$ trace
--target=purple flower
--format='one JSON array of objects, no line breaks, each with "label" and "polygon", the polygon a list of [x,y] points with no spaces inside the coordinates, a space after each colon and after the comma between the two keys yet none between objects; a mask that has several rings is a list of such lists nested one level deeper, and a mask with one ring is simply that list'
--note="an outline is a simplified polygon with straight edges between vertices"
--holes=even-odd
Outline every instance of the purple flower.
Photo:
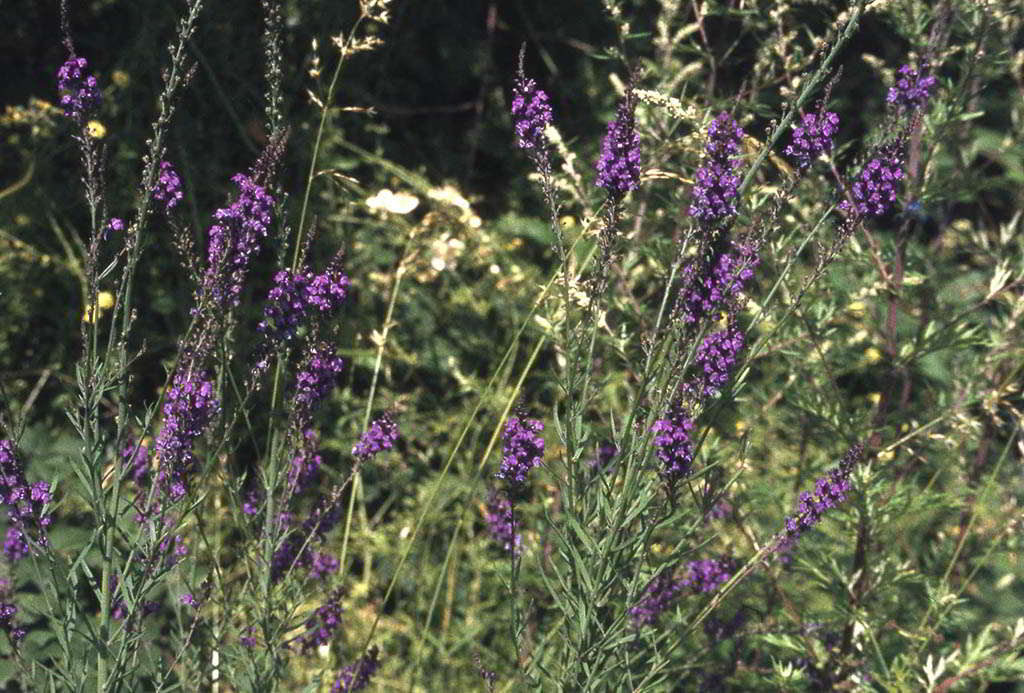
[{"label": "purple flower", "polygon": [[325,554],[321,554],[313,550],[313,545],[323,541],[325,535],[333,529],[341,517],[341,511],[339,505],[329,499],[321,498],[300,527],[291,527],[293,520],[291,513],[282,513],[279,519],[284,530],[284,537],[271,558],[271,579],[275,583],[290,571],[293,566],[309,568],[314,578],[321,578],[328,570],[333,558]]},{"label": "purple flower", "polygon": [[603,472],[608,468],[612,461],[618,453],[618,448],[614,443],[608,442],[603,442],[598,447],[596,457],[588,462],[591,470],[597,473]]},{"label": "purple flower", "polygon": [[496,490],[491,490],[487,503],[486,521],[493,541],[504,551],[517,556],[521,554],[521,535],[517,533],[518,524],[515,520],[512,504],[505,496]]},{"label": "purple flower", "polygon": [[354,662],[342,669],[331,688],[331,693],[352,693],[365,689],[369,684],[372,677],[380,666],[378,646],[373,646],[367,652]]},{"label": "purple flower", "polygon": [[732,324],[726,329],[707,335],[698,348],[695,357],[695,362],[698,370],[696,391],[703,396],[716,396],[726,384],[737,362],[739,354],[745,346],[745,334],[737,325]]},{"label": "purple flower", "polygon": [[0,628],[8,633],[11,640],[16,643],[23,639],[26,633],[24,629],[19,627],[14,626],[14,619],[18,612],[18,608],[14,603],[6,601],[8,595],[4,595],[4,601],[0,601]]},{"label": "purple flower", "polygon": [[197,373],[187,370],[178,372],[166,394],[163,409],[163,425],[155,443],[161,466],[159,477],[173,500],[180,500],[187,492],[189,478],[195,470],[197,461],[193,453],[194,444],[202,435],[220,409],[219,400],[215,397],[213,381],[208,373]]},{"label": "purple flower", "polygon": [[690,263],[684,270],[684,289],[680,297],[682,305],[682,316],[685,323],[694,324],[706,316],[710,315],[721,306],[737,303],[746,283],[754,276],[754,268],[760,263],[754,246],[743,244],[733,243],[730,250],[719,255],[710,274],[698,280],[691,276],[700,270],[701,262]]},{"label": "purple flower", "polygon": [[329,574],[337,572],[340,566],[340,561],[332,555],[324,552],[313,552],[313,556],[310,562],[310,578],[320,580],[326,578]]},{"label": "purple flower", "polygon": [[744,131],[728,113],[722,112],[713,121],[709,127],[705,161],[696,174],[696,182],[693,188],[693,200],[688,212],[705,225],[719,224],[736,213],[735,200],[740,182],[738,171],[742,161],[738,156]]},{"label": "purple flower", "polygon": [[503,434],[503,456],[500,470],[495,476],[514,486],[518,486],[525,483],[528,472],[542,463],[544,451],[544,440],[539,433],[545,428],[541,420],[513,417],[508,418]]},{"label": "purple flower", "polygon": [[315,482],[323,462],[322,457],[318,451],[318,436],[312,428],[305,428],[302,433],[302,442],[298,449],[292,457],[288,477],[288,485],[291,493],[300,493]]},{"label": "purple flower", "polygon": [[863,451],[863,445],[858,443],[851,447],[844,455],[837,466],[830,470],[828,474],[816,481],[814,494],[805,491],[800,494],[798,503],[792,515],[786,517],[783,531],[776,539],[774,550],[778,553],[785,554],[789,552],[801,535],[819,523],[826,510],[834,508],[844,501],[852,487],[850,479],[854,466],[859,460]]},{"label": "purple flower", "polygon": [[659,473],[664,481],[671,487],[690,473],[694,456],[690,433],[695,426],[683,405],[675,404],[669,409],[664,418],[657,420],[650,430],[655,433],[654,442],[656,455],[662,463]]},{"label": "purple flower", "polygon": [[831,150],[834,136],[838,130],[839,118],[835,112],[823,112],[817,114],[809,113],[803,116],[801,125],[793,127],[792,143],[784,150],[785,154],[795,159],[798,167],[801,171],[809,167],[814,160],[822,153]]},{"label": "purple flower", "polygon": [[315,274],[308,270],[296,272],[286,269],[278,272],[274,277],[274,285],[268,295],[264,312],[265,318],[258,326],[258,330],[277,342],[291,339],[310,314],[329,315],[337,311],[347,295],[349,280],[340,270],[333,268],[322,274]]},{"label": "purple flower", "polygon": [[297,375],[292,408],[293,420],[299,424],[300,428],[306,428],[311,420],[315,410],[334,387],[344,366],[343,360],[337,356],[334,348],[322,342],[310,346],[302,368]]},{"label": "purple flower", "polygon": [[898,142],[890,142],[879,149],[876,154],[861,170],[851,186],[853,205],[847,200],[843,200],[839,206],[842,211],[849,212],[853,209],[860,215],[871,215],[880,216],[886,213],[897,201],[899,181],[903,178],[903,164]]},{"label": "purple flower", "polygon": [[314,612],[305,622],[306,632],[295,638],[302,653],[307,653],[329,642],[340,625],[341,621],[342,608],[340,603],[341,597],[340,591],[335,591],[329,595],[325,603]]},{"label": "purple flower", "polygon": [[544,130],[552,121],[552,112],[548,97],[544,91],[538,88],[534,80],[526,78],[521,72],[514,85],[511,112],[516,131],[518,147],[543,153],[546,149]]},{"label": "purple flower", "polygon": [[895,86],[889,89],[887,97],[888,102],[911,110],[923,107],[931,96],[930,90],[937,84],[936,76],[921,76],[920,71],[905,63],[899,70],[899,78]]},{"label": "purple flower", "polygon": [[58,70],[58,90],[60,94],[60,103],[64,110],[65,116],[80,122],[87,115],[99,108],[101,98],[96,78],[86,72],[87,62],[85,58],[71,55]]},{"label": "purple flower", "polygon": [[243,174],[237,174],[231,179],[239,188],[240,194],[231,206],[217,210],[214,214],[216,222],[209,230],[208,264],[204,280],[205,287],[222,308],[238,305],[241,288],[251,258],[258,250],[260,240],[268,234],[274,200],[265,190]]},{"label": "purple flower", "polygon": [[681,582],[682,586],[691,588],[695,592],[712,592],[730,579],[732,567],[730,562],[716,559],[706,559],[687,563],[686,576]]},{"label": "purple flower", "polygon": [[5,556],[9,561],[14,562],[26,557],[30,554],[30,548],[21,529],[17,527],[8,527],[5,539],[3,550]]},{"label": "purple flower", "polygon": [[608,190],[610,195],[618,197],[635,188],[639,182],[641,172],[640,167],[640,140],[635,131],[634,102],[631,93],[619,105],[616,119],[610,123],[602,143],[601,154],[596,166],[598,174],[597,185]]},{"label": "purple flower", "polygon": [[247,648],[254,648],[257,644],[257,638],[253,635],[255,632],[255,626],[249,626],[242,632],[244,633],[239,639],[240,643]]},{"label": "purple flower", "polygon": [[[10,522],[4,549],[6,555],[13,560],[23,556],[31,549],[28,541],[30,537],[43,546],[47,545],[46,529],[52,522],[52,517],[44,511],[45,506],[52,501],[49,484],[45,482],[28,483],[25,477],[23,465],[16,453],[14,443],[7,439],[0,439],[0,501],[7,505]],[[16,535],[11,533],[12,529],[17,531]]]},{"label": "purple flower", "polygon": [[389,414],[384,414],[373,421],[352,450],[352,454],[361,461],[367,461],[383,450],[390,450],[399,437],[398,427]]},{"label": "purple flower", "polygon": [[180,598],[180,602],[182,605],[189,606],[194,608],[198,608],[200,602],[190,593],[185,593]]},{"label": "purple flower", "polygon": [[629,613],[633,626],[637,628],[642,626],[655,624],[662,613],[669,607],[671,603],[679,594],[682,588],[682,584],[673,578],[672,571],[666,569],[648,583],[643,594],[637,604],[629,609]]},{"label": "purple flower", "polygon": [[176,205],[182,199],[183,195],[181,188],[181,181],[172,164],[167,161],[161,161],[159,177],[152,191],[153,198],[165,203],[165,213],[169,214]]}]

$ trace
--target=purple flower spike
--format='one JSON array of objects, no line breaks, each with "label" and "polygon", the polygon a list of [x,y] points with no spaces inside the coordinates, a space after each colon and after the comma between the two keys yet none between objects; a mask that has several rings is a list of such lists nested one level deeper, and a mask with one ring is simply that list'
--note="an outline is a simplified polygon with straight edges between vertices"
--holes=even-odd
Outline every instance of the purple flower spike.
[{"label": "purple flower spike", "polygon": [[259,331],[269,336],[273,342],[281,342],[292,338],[299,327],[305,323],[310,315],[329,316],[337,311],[347,296],[350,281],[339,269],[331,269],[321,274],[314,274],[310,271],[293,272],[287,269],[279,272],[274,276],[274,285],[268,295],[264,312],[265,318],[258,326]]},{"label": "purple flower spike", "polygon": [[830,470],[828,474],[816,481],[814,495],[806,491],[801,492],[794,513],[786,518],[783,531],[776,539],[774,550],[778,553],[785,554],[789,552],[801,535],[819,523],[825,512],[836,507],[844,501],[852,487],[850,479],[854,466],[860,460],[864,446],[858,443],[849,449],[844,455],[837,466]]},{"label": "purple flower spike", "polygon": [[87,62],[85,58],[70,56],[58,70],[58,90],[60,94],[60,103],[64,110],[65,116],[77,121],[81,121],[89,114],[97,110],[101,102],[101,98],[96,78],[86,72]]},{"label": "purple flower spike", "polygon": [[390,450],[399,437],[398,427],[389,415],[385,414],[372,422],[357,444],[352,448],[352,454],[362,461],[367,461],[383,450]]},{"label": "purple flower spike", "polygon": [[662,463],[659,473],[664,481],[671,487],[690,473],[694,456],[690,433],[695,426],[684,407],[677,404],[670,408],[665,417],[656,421],[650,430],[655,434],[654,443],[657,457]]},{"label": "purple flower spike", "polygon": [[670,606],[672,601],[678,596],[682,588],[681,582],[674,579],[671,570],[665,570],[657,576],[647,585],[639,602],[628,610],[633,626],[637,628],[646,625],[652,625],[656,623],[662,613]]},{"label": "purple flower spike", "polygon": [[710,334],[704,339],[698,348],[695,358],[696,365],[699,370],[697,377],[699,393],[704,396],[717,396],[727,383],[737,363],[739,354],[745,346],[745,334],[737,325],[731,325],[724,330]]},{"label": "purple flower spike", "polygon": [[332,685],[330,693],[352,693],[366,689],[380,665],[379,650],[377,646],[373,646],[357,660],[344,668]]},{"label": "purple flower spike", "polygon": [[735,201],[741,180],[738,172],[742,161],[738,156],[744,131],[728,113],[722,112],[714,119],[708,130],[708,141],[705,148],[706,157],[704,163],[698,171],[692,193],[693,199],[689,212],[703,224],[711,226],[721,223],[737,213]]},{"label": "purple flower spike", "polygon": [[853,205],[846,199],[839,206],[841,210],[848,212],[854,209],[858,215],[882,216],[897,203],[898,188],[903,176],[903,163],[898,144],[892,142],[879,149],[875,156],[862,168],[851,186],[851,195],[853,199]]},{"label": "purple flower spike", "polygon": [[817,157],[823,153],[831,150],[834,137],[838,129],[839,117],[835,112],[823,112],[818,114],[808,113],[803,116],[801,125],[793,127],[792,143],[784,150],[786,155],[796,160],[798,168],[802,171],[808,168]]},{"label": "purple flower spike", "polygon": [[511,503],[504,495],[492,489],[487,502],[487,508],[486,519],[491,536],[494,542],[504,551],[518,557],[521,553],[521,535],[516,532],[518,524],[515,520]]},{"label": "purple flower spike", "polygon": [[160,171],[158,179],[152,193],[154,199],[164,202],[165,208],[165,213],[169,214],[176,205],[182,199],[183,195],[181,188],[181,181],[172,164],[167,161],[160,162]]},{"label": "purple flower spike", "polygon": [[48,513],[44,513],[44,507],[52,501],[49,484],[45,482],[36,482],[30,485],[25,477],[23,464],[17,455],[13,441],[6,439],[0,439],[0,501],[7,506],[10,520],[4,547],[5,554],[13,561],[30,553],[29,537],[43,546],[47,545],[46,529],[52,522],[52,518]]},{"label": "purple flower spike", "polygon": [[630,94],[619,105],[616,119],[610,123],[602,143],[601,154],[596,166],[598,174],[597,185],[608,190],[611,196],[618,197],[633,189],[638,185],[641,173],[640,164],[640,145],[639,136],[635,133],[634,102]]},{"label": "purple flower spike", "polygon": [[684,271],[685,291],[681,296],[683,321],[688,324],[695,324],[704,317],[710,315],[721,306],[728,304],[735,306],[746,284],[754,276],[754,269],[759,263],[759,259],[753,246],[734,243],[730,250],[720,255],[710,275],[698,282],[691,279],[692,274],[700,270],[701,263],[697,262],[689,264]]},{"label": "purple flower spike", "polygon": [[202,435],[220,409],[219,400],[215,397],[213,380],[207,373],[178,372],[166,394],[163,409],[163,425],[156,441],[156,448],[160,461],[160,480],[164,484],[173,500],[180,500],[187,492],[189,479],[194,471],[197,461],[193,453],[194,444]]},{"label": "purple flower spike", "polygon": [[515,126],[518,146],[523,149],[541,152],[546,149],[545,130],[552,121],[552,112],[548,97],[544,91],[538,88],[535,81],[520,74],[514,86],[511,112]]},{"label": "purple flower spike", "polygon": [[341,598],[340,592],[336,591],[329,595],[325,603],[314,612],[307,620],[305,624],[307,631],[296,638],[299,648],[303,653],[307,653],[322,645],[329,643],[334,634],[340,625],[342,609],[340,602]]},{"label": "purple flower spike", "polygon": [[310,348],[301,371],[296,375],[296,391],[293,399],[292,416],[301,428],[307,428],[315,410],[334,387],[344,366],[343,360],[337,356],[334,349],[325,343],[319,343]]},{"label": "purple flower spike", "polygon": [[905,63],[899,70],[899,77],[895,86],[889,89],[887,97],[887,102],[912,110],[923,107],[931,97],[931,90],[937,83],[936,76],[921,76],[920,71]]},{"label": "purple flower spike", "polygon": [[259,249],[260,240],[266,237],[269,229],[274,200],[265,190],[244,174],[237,174],[231,179],[239,188],[240,194],[231,206],[217,210],[214,214],[216,222],[209,230],[208,264],[203,287],[209,292],[223,309],[238,305],[242,286],[250,261]]},{"label": "purple flower spike", "polygon": [[692,589],[693,591],[706,593],[715,591],[731,577],[731,565],[729,561],[713,559],[702,560],[690,562],[687,566],[687,573],[681,584]]},{"label": "purple flower spike", "polygon": [[525,484],[528,472],[542,463],[544,451],[544,440],[540,434],[544,427],[540,420],[520,418],[513,416],[508,419],[503,434],[503,457],[500,469],[496,476],[514,486]]}]

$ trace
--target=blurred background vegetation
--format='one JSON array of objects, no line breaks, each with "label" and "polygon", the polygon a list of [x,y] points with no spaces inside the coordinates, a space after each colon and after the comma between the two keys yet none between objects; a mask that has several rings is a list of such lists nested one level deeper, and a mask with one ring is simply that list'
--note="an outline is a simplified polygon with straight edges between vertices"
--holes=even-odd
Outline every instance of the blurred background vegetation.
[{"label": "blurred background vegetation", "polygon": [[[845,2],[705,2],[703,23],[667,49],[655,39],[672,2],[624,2],[619,6],[630,27],[624,31],[603,4],[523,0],[416,0],[395,2],[389,25],[369,27],[384,43],[346,64],[312,194],[320,262],[342,247],[354,288],[346,311],[343,353],[350,362],[322,428],[326,449],[340,459],[358,432],[375,358],[374,330],[380,330],[399,265],[405,269],[385,354],[378,408],[397,407],[405,440],[387,467],[364,470],[369,516],[358,543],[379,577],[354,589],[349,644],[361,643],[357,613],[373,619],[396,556],[458,430],[558,262],[529,160],[515,149],[507,106],[519,48],[525,43],[527,70],[551,96],[556,122],[586,183],[583,196],[566,203],[562,224],[577,234],[602,199],[592,186],[592,165],[630,67],[639,69],[638,84],[714,110],[735,108],[747,132],[760,139]],[[903,543],[908,554],[947,544],[963,505],[937,509],[910,491],[973,482],[1018,426],[1021,330],[1012,299],[986,301],[993,269],[1020,228],[1024,151],[1021,139],[1024,35],[1015,3],[993,3],[984,61],[971,61],[977,38],[955,21],[942,67],[940,106],[956,116],[928,130],[928,172],[914,180],[901,212],[870,227],[884,257],[894,254],[908,209],[921,216],[906,244],[907,286],[898,320],[904,344],[922,330],[921,314],[965,314],[948,343],[905,364],[910,395],[885,422],[893,434],[925,424],[927,413],[959,405],[955,394],[987,383],[991,394],[902,456],[892,518],[878,541]],[[76,444],[61,408],[68,406],[83,310],[82,250],[89,218],[80,195],[78,154],[56,104],[55,74],[64,57],[56,2],[6,0],[0,14],[0,365],[0,384],[6,404],[28,423],[21,446],[31,452],[30,477],[62,476],[60,458]],[[869,430],[893,373],[884,342],[889,293],[861,236],[804,301],[792,328],[779,331],[754,361],[745,392],[714,420],[715,455],[744,456],[750,465],[733,505],[761,527],[776,527],[792,497],[836,451],[837,431]],[[383,620],[386,685],[478,686],[472,653],[480,652],[487,667],[504,670],[511,650],[501,621],[505,564],[486,544],[478,466],[503,402],[543,325],[532,322],[457,462]],[[263,19],[258,3],[209,1],[191,46],[197,68],[171,128],[167,157],[177,165],[185,189],[184,220],[201,248],[212,210],[224,205],[232,174],[248,169],[264,144]],[[87,58],[105,94],[97,131],[107,148],[108,212],[123,217],[132,207],[140,161],[180,3],[161,0],[72,2],[70,20],[77,52]],[[869,15],[838,61],[843,70],[829,106],[842,117],[837,162],[850,166],[873,142],[894,70],[925,47],[930,2],[893,2]],[[631,230],[654,249],[631,255],[619,278],[621,325],[655,300],[667,257],[682,225],[702,126],[642,108],[638,119],[653,163],[678,175],[653,181],[634,197],[634,208],[653,212]],[[355,2],[284,1],[284,107],[291,132],[279,188],[292,196],[287,211],[296,218],[319,115],[310,93],[320,94],[338,56],[329,38],[353,25]],[[157,224],[141,266],[140,360],[134,387],[140,402],[154,400],[188,317],[192,288],[173,251],[170,226]],[[987,568],[952,640],[1024,611],[1019,547],[1004,546]],[[529,373],[524,403],[540,416],[555,399],[556,351],[547,347]],[[826,182],[807,180],[781,225],[796,228],[834,200]],[[464,504],[472,504],[472,522],[446,575],[438,571]],[[617,361],[605,383],[609,409],[621,408],[630,373]],[[1011,483],[1016,499],[989,500],[989,519],[1020,517],[1020,471]],[[382,188],[417,197],[418,204],[406,214],[387,210]],[[784,248],[759,267],[760,287],[769,287]],[[722,527],[726,543],[742,548],[744,527]],[[769,166],[761,182],[776,186],[784,172]],[[443,605],[423,626],[435,587]],[[694,20],[685,7],[671,25],[676,31]],[[269,277],[258,274],[252,293],[265,291]],[[940,460],[978,460],[942,470]],[[758,590],[784,592],[774,578]],[[412,653],[423,629],[434,634]],[[540,584],[523,587],[539,600]]]}]

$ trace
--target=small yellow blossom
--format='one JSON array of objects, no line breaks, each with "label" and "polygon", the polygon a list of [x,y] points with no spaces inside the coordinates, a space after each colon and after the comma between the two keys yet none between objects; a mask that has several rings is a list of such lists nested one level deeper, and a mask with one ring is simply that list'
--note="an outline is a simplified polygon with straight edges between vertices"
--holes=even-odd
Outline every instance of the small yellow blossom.
[{"label": "small yellow blossom", "polygon": [[91,137],[95,139],[102,139],[106,134],[106,128],[101,122],[94,120],[90,120],[85,127],[86,133]]},{"label": "small yellow blossom", "polygon": [[881,397],[881,393],[877,392],[872,392],[867,395],[867,398],[872,404],[877,406],[880,401]]},{"label": "small yellow blossom", "polygon": [[[113,294],[107,291],[102,291],[97,294],[96,305],[100,314],[114,305],[114,298]],[[89,323],[93,322],[92,305],[87,305],[83,314],[83,321]]]},{"label": "small yellow blossom", "polygon": [[864,360],[869,364],[875,364],[882,360],[882,353],[877,347],[868,347],[864,353]]},{"label": "small yellow blossom", "polygon": [[122,88],[129,86],[131,80],[129,74],[122,70],[114,70],[111,75],[111,80],[117,87]]}]

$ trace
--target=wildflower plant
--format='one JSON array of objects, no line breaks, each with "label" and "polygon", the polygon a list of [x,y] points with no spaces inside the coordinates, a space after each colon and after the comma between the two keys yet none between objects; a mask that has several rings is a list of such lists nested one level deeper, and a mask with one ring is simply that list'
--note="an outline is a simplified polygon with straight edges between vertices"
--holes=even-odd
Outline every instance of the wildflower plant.
[{"label": "wildflower plant", "polygon": [[[191,0],[146,16],[155,36],[171,11],[179,15],[168,50],[157,57],[93,39],[91,11],[61,8],[61,43],[50,46],[50,102],[4,110],[0,125],[29,174],[0,192],[18,213],[0,215],[0,301],[10,324],[64,320],[60,339],[25,339],[0,324],[0,632],[0,684],[25,690],[493,690],[957,690],[1024,677],[1020,542],[1021,375],[1024,268],[1017,158],[1024,107],[998,90],[1019,84],[1021,14],[999,3],[852,0],[839,8],[756,2],[749,7],[657,1],[641,14],[614,0],[565,11],[556,2],[523,5],[530,25],[557,27],[577,54],[531,30],[517,57],[495,54],[523,19],[498,8],[487,16],[488,41],[467,40],[470,20],[430,7],[459,26],[427,66],[413,26],[438,19],[413,2],[393,24],[387,0],[361,0],[329,20],[347,28],[326,39],[303,7],[261,0],[261,42],[250,11]],[[447,91],[450,76],[479,77],[481,89]],[[36,276],[51,305],[34,316]],[[75,316],[51,308],[72,291]],[[877,49],[857,40],[867,31],[886,37]]]}]

